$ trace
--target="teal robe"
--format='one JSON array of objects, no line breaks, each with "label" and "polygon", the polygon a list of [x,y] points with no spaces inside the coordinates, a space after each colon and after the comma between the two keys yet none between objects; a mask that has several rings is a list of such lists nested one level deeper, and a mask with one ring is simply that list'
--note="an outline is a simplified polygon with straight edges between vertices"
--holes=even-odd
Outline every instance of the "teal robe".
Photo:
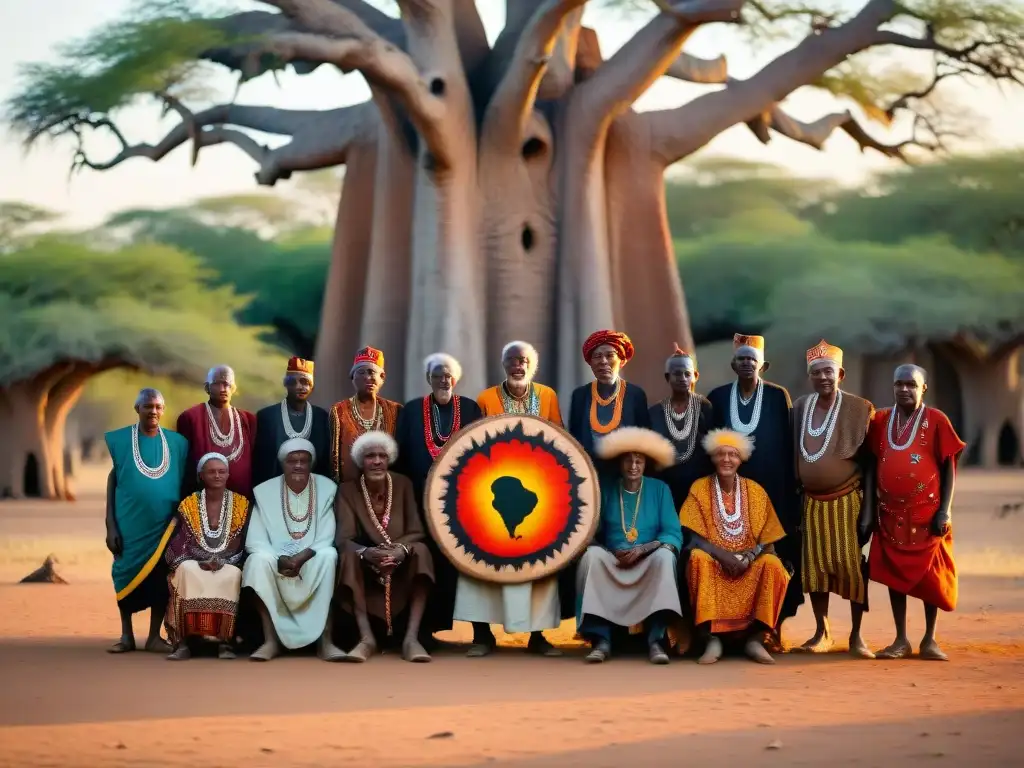
[{"label": "teal robe", "polygon": [[[114,513],[123,546],[121,554],[113,559],[112,576],[118,602],[122,601],[142,584],[161,560],[172,532],[170,524],[178,505],[188,449],[187,440],[175,431],[163,430],[171,456],[168,471],[157,480],[144,475],[137,469],[133,456],[131,426],[105,433],[105,440],[112,459],[116,481]],[[147,466],[156,468],[162,461],[162,442],[159,435],[149,437],[139,433],[140,455]]]},{"label": "teal robe", "polygon": [[[620,504],[621,479],[606,478],[601,484],[601,518],[594,542],[613,552],[637,547],[656,541],[673,546],[678,553],[682,548],[682,532],[679,516],[674,507],[671,491],[663,481],[646,476],[643,483],[642,495],[638,500],[642,507],[636,517],[637,539],[633,544],[627,541],[622,522],[623,514]],[[626,528],[630,526],[638,499],[638,495],[623,492],[622,496]]]}]

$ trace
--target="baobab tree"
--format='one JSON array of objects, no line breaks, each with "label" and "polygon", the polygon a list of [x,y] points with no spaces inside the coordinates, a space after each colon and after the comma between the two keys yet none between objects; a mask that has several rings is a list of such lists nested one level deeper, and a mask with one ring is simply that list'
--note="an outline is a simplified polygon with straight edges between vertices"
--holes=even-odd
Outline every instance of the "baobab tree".
[{"label": "baobab tree", "polygon": [[[1024,20],[1019,3],[960,0],[868,0],[854,10],[832,11],[794,0],[658,0],[653,18],[605,61],[595,32],[581,24],[586,0],[507,0],[505,27],[489,45],[474,0],[398,0],[400,18],[393,17],[360,0],[262,0],[276,11],[251,11],[212,19],[176,4],[119,23],[66,50],[65,62],[28,69],[23,88],[8,104],[8,121],[33,141],[47,135],[77,138],[74,167],[104,170],[137,156],[157,161],[182,144],[191,144],[193,161],[206,146],[232,143],[253,158],[258,184],[271,185],[295,172],[345,163],[346,173],[318,343],[318,395],[325,400],[340,396],[350,353],[365,342],[387,349],[391,381],[411,396],[424,390],[420,360],[440,348],[462,359],[465,391],[475,392],[501,375],[497,351],[509,338],[531,339],[542,355],[541,375],[565,393],[586,376],[579,350],[583,337],[599,327],[618,327],[631,333],[639,350],[631,375],[648,389],[659,385],[661,362],[674,343],[693,345],[665,213],[663,172],[732,126],[745,123],[765,143],[775,134],[819,148],[837,130],[861,146],[897,159],[943,147],[950,131],[934,98],[944,81],[961,77],[1020,83]],[[289,65],[302,74],[324,64],[365,77],[373,97],[365,104],[319,112],[225,103],[199,110],[187,106],[200,59],[239,70],[243,80]],[[754,31],[773,28],[794,36],[794,46],[747,79],[731,78],[725,59],[701,60],[681,52],[685,42],[705,24],[742,22]],[[130,144],[115,124],[116,111],[142,95],[156,96],[182,122],[156,144]],[[680,108],[638,113],[631,108],[636,99],[662,75],[715,87]],[[882,49],[915,51],[930,58],[930,72],[921,77],[870,77],[858,61]],[[851,108],[805,123],[787,114],[779,103],[804,86],[851,98]],[[108,131],[122,146],[115,156],[102,161],[89,156],[82,141],[90,130]],[[249,130],[291,137],[283,146],[263,147]],[[894,134],[888,144],[869,133],[867,119]]]}]

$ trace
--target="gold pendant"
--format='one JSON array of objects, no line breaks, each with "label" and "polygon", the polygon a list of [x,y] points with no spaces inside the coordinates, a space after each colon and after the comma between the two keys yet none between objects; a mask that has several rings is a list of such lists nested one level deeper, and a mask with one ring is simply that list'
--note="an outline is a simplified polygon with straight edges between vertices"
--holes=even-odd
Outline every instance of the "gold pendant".
[{"label": "gold pendant", "polygon": [[638,538],[638,531],[635,527],[631,527],[625,534],[627,541],[631,544],[635,542]]}]

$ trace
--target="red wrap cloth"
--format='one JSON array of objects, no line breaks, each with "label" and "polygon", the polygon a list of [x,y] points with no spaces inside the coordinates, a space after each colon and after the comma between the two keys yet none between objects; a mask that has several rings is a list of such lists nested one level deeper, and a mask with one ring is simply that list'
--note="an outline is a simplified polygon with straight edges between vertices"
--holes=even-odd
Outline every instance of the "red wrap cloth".
[{"label": "red wrap cloth", "polygon": [[870,579],[946,611],[955,610],[958,591],[956,568],[953,557],[953,527],[943,536],[932,535],[930,524],[940,505],[941,486],[940,469],[946,461],[952,459],[954,466],[965,446],[945,414],[934,408],[926,407],[919,429],[912,444],[902,451],[893,450],[889,444],[887,433],[891,408],[878,411],[871,421],[867,438],[869,446],[878,459],[878,524],[871,542],[869,561]]},{"label": "red wrap cloth", "polygon": [[624,364],[628,362],[634,355],[634,347],[629,337],[623,333],[611,330],[601,330],[590,335],[583,344],[582,350],[585,360],[589,363],[592,354],[598,346],[607,345],[613,347]]}]

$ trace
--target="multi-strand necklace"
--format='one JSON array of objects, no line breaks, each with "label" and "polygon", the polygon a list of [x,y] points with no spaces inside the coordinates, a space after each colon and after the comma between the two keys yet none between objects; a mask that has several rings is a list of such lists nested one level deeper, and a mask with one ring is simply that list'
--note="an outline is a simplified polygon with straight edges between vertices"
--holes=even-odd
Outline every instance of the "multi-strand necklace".
[{"label": "multi-strand necklace", "polygon": [[461,427],[461,417],[460,400],[458,396],[453,394],[451,402],[453,410],[452,427],[446,436],[440,432],[440,410],[432,395],[427,395],[423,400],[424,437],[427,449],[432,459],[436,459],[447,442]]},{"label": "multi-strand necklace", "polygon": [[[839,390],[833,402],[829,408],[820,427],[812,428],[813,416],[819,397],[817,393],[812,394],[806,403],[803,427],[801,433],[799,447],[803,459],[809,463],[813,463],[824,457],[832,438],[838,421],[843,395],[843,391]],[[819,437],[824,433],[825,437],[819,450],[812,454],[806,449],[805,441],[807,436]]]},{"label": "multi-strand necklace", "polygon": [[379,430],[383,424],[383,407],[377,398],[374,398],[374,409],[373,414],[370,419],[363,418],[359,409],[358,397],[354,395],[349,400],[353,418],[358,428],[363,432]]},{"label": "multi-strand necklace", "polygon": [[728,537],[735,539],[742,537],[745,531],[745,525],[742,513],[742,480],[738,475],[734,479],[734,510],[732,514],[728,513],[719,479],[716,474],[714,480],[716,509],[722,523],[725,532]]},{"label": "multi-strand necklace", "polygon": [[[290,502],[289,489],[282,474],[281,479],[281,488],[282,510],[286,529],[293,540],[297,541],[304,538],[310,531],[314,518],[314,513],[316,506],[316,485],[311,475],[308,480],[308,500],[307,509],[304,515],[297,516],[292,513]],[[291,521],[303,527],[299,530],[294,530],[291,525]]]},{"label": "multi-strand necklace", "polygon": [[286,398],[281,401],[281,414],[284,430],[289,439],[308,439],[312,429],[313,417],[313,411],[312,407],[308,402],[304,404],[305,421],[301,430],[297,431],[293,428]]},{"label": "multi-strand necklace", "polygon": [[[210,437],[213,443],[221,448],[232,448],[226,456],[229,463],[236,460],[241,454],[244,447],[244,434],[242,430],[240,417],[237,409],[232,406],[227,406],[229,418],[229,429],[227,434],[222,433],[217,418],[208,402],[205,405],[208,420]],[[237,434],[237,446],[236,441]]]},{"label": "multi-strand necklace", "polygon": [[540,416],[540,398],[533,383],[528,384],[527,391],[521,396],[512,395],[506,381],[499,386],[499,391],[504,413],[513,413]]},{"label": "multi-strand necklace", "polygon": [[[607,398],[602,398],[599,393],[597,381],[592,381],[591,386],[590,427],[594,435],[605,435],[617,429],[621,422],[626,389],[625,383],[621,378],[616,381],[614,392]],[[598,407],[606,407],[614,402],[614,411],[611,419],[607,424],[600,422],[598,415]]]},{"label": "multi-strand necklace", "polygon": [[219,554],[225,550],[229,541],[230,519],[230,511],[233,507],[232,492],[225,490],[222,497],[218,529],[214,530],[210,523],[207,502],[206,490],[204,488],[200,493],[199,508],[203,539],[200,543],[203,549],[210,554]]},{"label": "multi-strand necklace", "polygon": [[158,479],[164,476],[170,467],[170,453],[166,437],[162,428],[158,427],[158,431],[161,442],[161,461],[156,467],[149,467],[142,458],[139,440],[139,426],[137,422],[132,427],[132,449],[135,466],[142,475],[150,479]]},{"label": "multi-strand necklace", "polygon": [[[923,402],[910,417],[901,429],[899,425],[899,408],[895,405],[891,411],[887,428],[887,437],[890,448],[897,451],[904,451],[913,443],[921,423],[925,409]],[[901,442],[909,429],[909,435],[904,442]]]},{"label": "multi-strand necklace", "polygon": [[633,512],[632,519],[628,527],[626,526],[624,496],[624,487],[621,481],[619,487],[620,515],[621,524],[623,532],[627,541],[632,545],[638,538],[639,534],[636,525],[640,509],[644,484],[642,477],[639,488],[636,494],[636,503]]},{"label": "multi-strand necklace", "polygon": [[[730,420],[733,429],[744,435],[749,435],[755,431],[759,423],[762,408],[764,384],[763,379],[759,379],[752,398],[741,398],[738,382],[734,381],[731,388],[730,407]],[[754,403],[750,422],[746,423],[741,420],[739,409],[741,403],[745,406],[750,403],[752,399]]]},{"label": "multi-strand necklace", "polygon": [[[391,547],[393,543],[387,531],[390,521],[393,498],[393,485],[390,473],[386,475],[387,491],[385,506],[382,517],[378,517],[375,510],[366,484],[364,475],[360,475],[360,486],[365,506],[375,528],[386,544]],[[385,588],[385,616],[388,636],[392,636],[391,591],[392,581],[391,572],[383,576],[378,575],[379,582]]]},{"label": "multi-strand necklace", "polygon": [[696,444],[699,427],[700,402],[695,395],[691,393],[686,408],[682,414],[676,414],[670,397],[661,401],[667,430],[671,439],[677,444],[676,455],[676,464],[682,464],[689,460],[693,454]]}]

